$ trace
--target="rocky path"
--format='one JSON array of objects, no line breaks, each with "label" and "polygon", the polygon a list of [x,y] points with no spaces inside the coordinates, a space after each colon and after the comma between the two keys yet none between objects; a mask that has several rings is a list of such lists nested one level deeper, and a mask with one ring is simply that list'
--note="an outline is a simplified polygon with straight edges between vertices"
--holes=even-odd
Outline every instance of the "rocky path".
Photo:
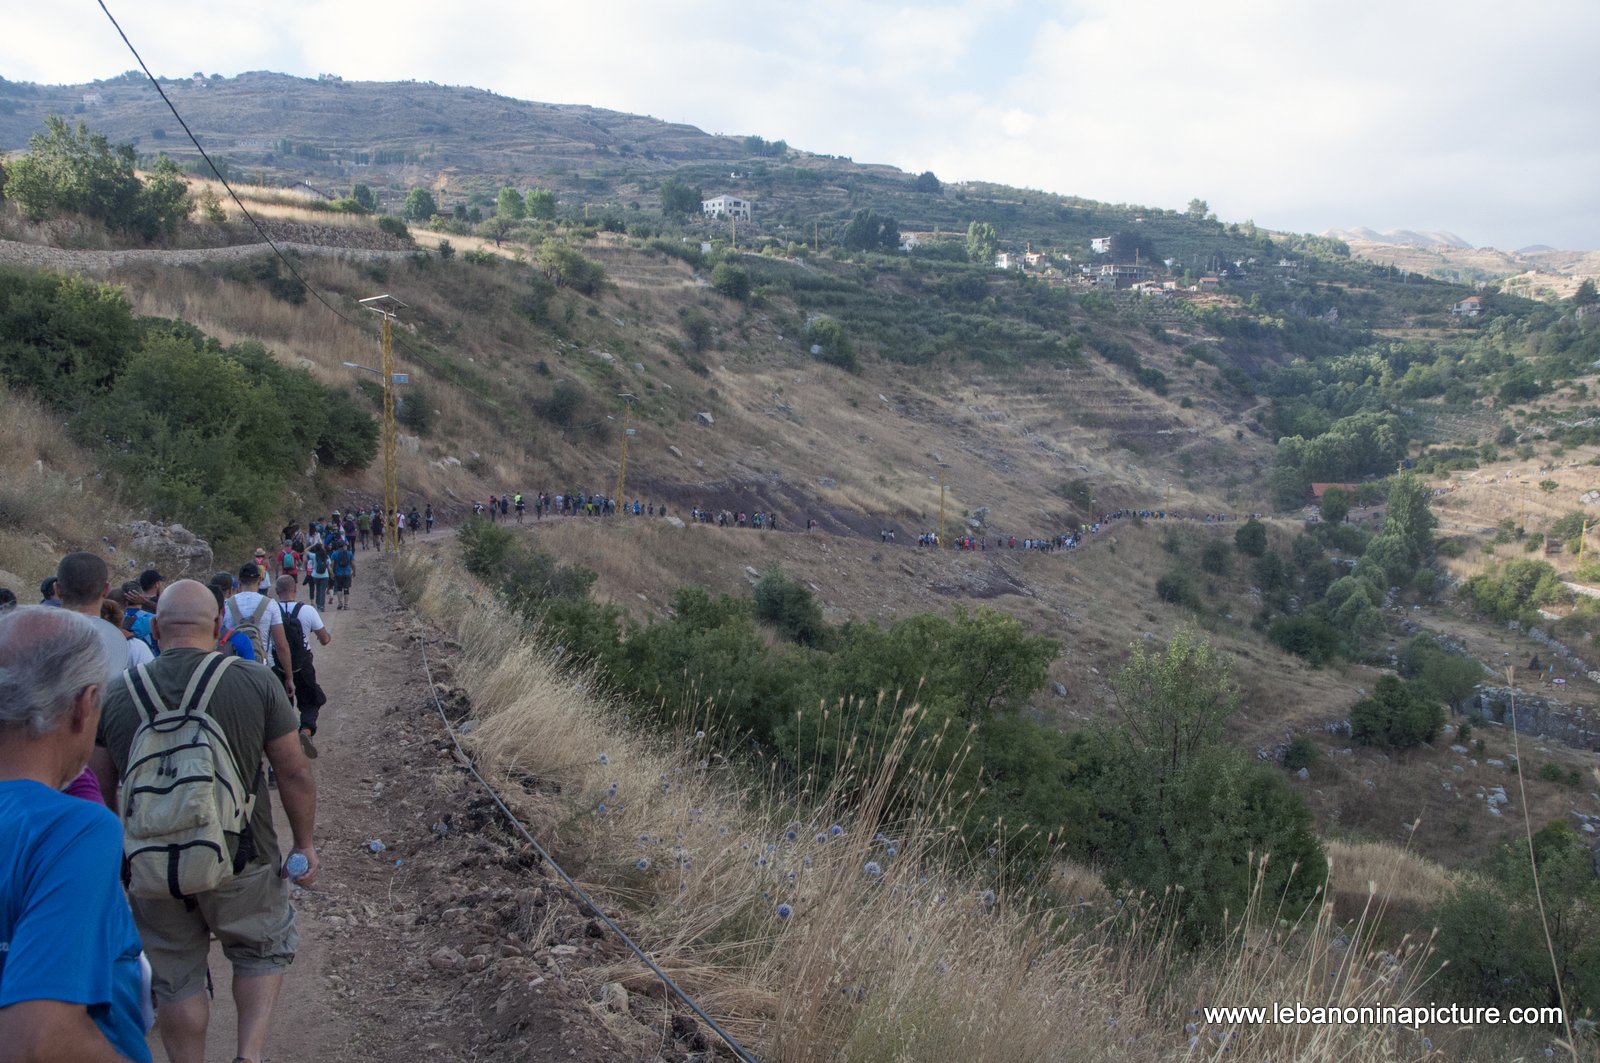
[{"label": "rocky path", "polygon": [[[607,1031],[601,992],[583,977],[583,967],[619,959],[616,948],[591,936],[586,919],[549,883],[535,860],[503,830],[497,814],[455,762],[424,677],[416,640],[427,636],[450,711],[468,711],[449,684],[449,646],[423,629],[398,600],[386,561],[369,551],[360,555],[351,610],[328,612],[332,644],[317,650],[317,673],[329,697],[319,732],[317,841],[322,863],[318,886],[295,896],[302,947],[278,1002],[265,1059],[274,1063],[379,1063],[426,1060],[574,1060],[586,1062],[687,1058],[633,1037],[625,1044]],[[214,945],[211,965],[216,987],[207,1059],[231,1061],[235,1047],[228,965]],[[153,1036],[157,1060],[166,1058]]]}]

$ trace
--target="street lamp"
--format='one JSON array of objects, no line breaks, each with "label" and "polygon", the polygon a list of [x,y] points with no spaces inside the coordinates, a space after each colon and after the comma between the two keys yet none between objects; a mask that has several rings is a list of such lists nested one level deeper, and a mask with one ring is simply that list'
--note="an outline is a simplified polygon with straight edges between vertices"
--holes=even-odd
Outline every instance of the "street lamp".
[{"label": "street lamp", "polygon": [[385,536],[391,550],[399,551],[399,535],[394,516],[399,508],[396,468],[395,386],[404,375],[394,373],[392,353],[392,324],[398,310],[406,308],[406,304],[388,294],[358,300],[365,307],[380,315],[382,319],[381,341],[382,367],[381,372],[356,363],[346,362],[346,366],[378,373],[383,379],[384,516]]}]

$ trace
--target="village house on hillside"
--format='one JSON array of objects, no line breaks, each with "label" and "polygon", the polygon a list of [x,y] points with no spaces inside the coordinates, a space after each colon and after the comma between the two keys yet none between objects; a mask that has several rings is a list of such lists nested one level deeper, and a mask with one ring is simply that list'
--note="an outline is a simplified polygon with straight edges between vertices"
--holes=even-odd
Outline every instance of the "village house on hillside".
[{"label": "village house on hillside", "polygon": [[1452,306],[1451,311],[1453,315],[1468,317],[1478,317],[1482,310],[1482,302],[1481,297],[1474,295],[1466,298]]},{"label": "village house on hillside", "polygon": [[1310,485],[1312,496],[1315,502],[1320,505],[1327,490],[1331,488],[1339,488],[1349,495],[1353,496],[1359,485],[1354,483],[1324,482],[1314,482]]},{"label": "village house on hillside", "polygon": [[712,198],[702,201],[702,214],[711,218],[728,217],[747,222],[751,219],[751,202],[726,194]]}]

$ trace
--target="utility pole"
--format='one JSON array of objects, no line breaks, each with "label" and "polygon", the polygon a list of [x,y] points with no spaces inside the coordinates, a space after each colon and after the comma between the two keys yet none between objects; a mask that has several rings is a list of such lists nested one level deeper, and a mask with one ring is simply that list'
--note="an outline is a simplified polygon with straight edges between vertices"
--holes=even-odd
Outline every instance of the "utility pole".
[{"label": "utility pole", "polygon": [[945,549],[947,543],[946,538],[946,484],[941,480],[940,486],[941,492],[940,498],[939,529],[938,533],[939,539],[938,546]]},{"label": "utility pole", "polygon": [[737,250],[737,214],[730,214],[731,234],[731,243],[732,249]]},{"label": "utility pole", "polygon": [[361,304],[381,315],[381,361],[383,381],[383,416],[382,439],[384,454],[384,507],[385,539],[391,552],[399,550],[399,537],[394,515],[399,511],[397,480],[397,438],[395,414],[395,397],[396,375],[393,367],[392,344],[392,324],[397,310],[407,306],[391,295],[385,294],[360,300]]}]

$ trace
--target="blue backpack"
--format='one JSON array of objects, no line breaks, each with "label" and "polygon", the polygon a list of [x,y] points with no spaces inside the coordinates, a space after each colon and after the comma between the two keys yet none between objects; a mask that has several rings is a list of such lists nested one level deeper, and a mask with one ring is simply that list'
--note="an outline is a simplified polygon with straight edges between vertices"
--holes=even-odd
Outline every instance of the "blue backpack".
[{"label": "blue backpack", "polygon": [[154,614],[143,610],[138,610],[133,620],[129,626],[130,633],[148,646],[153,654],[159,655],[160,652],[153,635],[151,624]]}]

